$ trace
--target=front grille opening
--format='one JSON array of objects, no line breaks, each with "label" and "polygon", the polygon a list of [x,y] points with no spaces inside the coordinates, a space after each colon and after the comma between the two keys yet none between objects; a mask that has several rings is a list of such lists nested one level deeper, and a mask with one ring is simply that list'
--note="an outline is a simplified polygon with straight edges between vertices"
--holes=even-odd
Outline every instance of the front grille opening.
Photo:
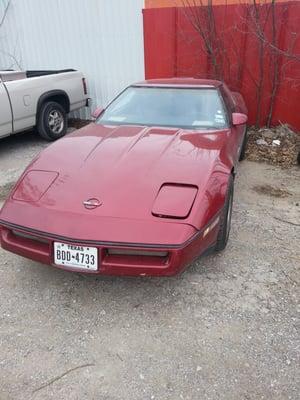
[{"label": "front grille opening", "polygon": [[110,248],[112,249],[107,249],[107,251],[108,255],[135,256],[136,256],[159,257],[164,258],[168,256],[168,252],[166,251],[149,251],[141,250],[121,249],[116,249]]},{"label": "front grille opening", "polygon": [[49,242],[48,240],[38,237],[22,232],[14,230],[12,230],[12,232],[14,236],[22,238],[31,240],[37,242],[45,244],[48,244]]},{"label": "front grille opening", "polygon": [[105,249],[105,255],[102,261],[103,264],[107,264],[112,266],[125,267],[141,267],[148,268],[146,267],[166,268],[169,262],[170,257],[170,253],[167,251],[144,250],[134,249],[110,248]]}]

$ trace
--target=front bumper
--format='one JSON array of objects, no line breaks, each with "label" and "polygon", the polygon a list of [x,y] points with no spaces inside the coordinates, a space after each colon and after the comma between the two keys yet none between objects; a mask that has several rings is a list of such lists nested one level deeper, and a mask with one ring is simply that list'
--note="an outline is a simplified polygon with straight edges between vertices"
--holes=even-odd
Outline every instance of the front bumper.
[{"label": "front bumper", "polygon": [[[58,238],[45,233],[30,231],[23,227],[0,226],[0,242],[2,247],[7,250],[24,257],[65,270],[91,274],[96,274],[125,276],[170,276],[178,274],[185,269],[187,265],[209,248],[214,241],[215,235],[213,231],[204,237],[203,232],[198,232],[187,241],[181,245],[172,246],[137,244],[132,245],[127,243],[107,243],[103,242],[99,243],[90,241],[78,243],[65,237]],[[78,268],[67,267],[54,264],[54,242],[57,241],[74,245],[91,246],[96,247],[98,252],[98,267],[97,271],[92,271],[82,270]],[[141,251],[146,251],[149,255],[110,254],[109,249],[118,249],[119,254],[122,250]],[[163,256],[151,256],[150,252],[165,252],[168,254]]]}]

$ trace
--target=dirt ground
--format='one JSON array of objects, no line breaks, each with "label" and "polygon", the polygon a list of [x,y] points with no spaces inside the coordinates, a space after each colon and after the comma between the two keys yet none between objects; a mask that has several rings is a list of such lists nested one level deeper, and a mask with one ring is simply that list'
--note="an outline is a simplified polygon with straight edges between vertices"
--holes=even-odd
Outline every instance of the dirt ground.
[{"label": "dirt ground", "polygon": [[[172,278],[137,278],[89,277],[48,267],[0,250],[0,400],[92,399],[99,400],[203,400],[207,399],[244,400],[264,399],[283,400],[299,398],[299,312],[300,222],[300,167],[283,170],[274,166],[246,161],[240,164],[235,184],[235,196],[231,235],[226,251],[198,259],[180,276]],[[0,144],[0,205],[12,184],[35,154],[48,144],[33,135],[28,134],[3,140]]]}]

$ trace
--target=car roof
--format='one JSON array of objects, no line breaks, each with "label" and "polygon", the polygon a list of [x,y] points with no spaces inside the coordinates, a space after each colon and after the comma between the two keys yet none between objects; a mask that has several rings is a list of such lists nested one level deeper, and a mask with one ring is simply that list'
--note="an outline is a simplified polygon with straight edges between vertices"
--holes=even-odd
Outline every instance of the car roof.
[{"label": "car roof", "polygon": [[154,87],[156,86],[163,87],[212,87],[216,88],[223,84],[218,80],[203,79],[193,78],[169,78],[165,79],[153,79],[137,82],[131,86],[145,86],[149,87],[153,86]]}]

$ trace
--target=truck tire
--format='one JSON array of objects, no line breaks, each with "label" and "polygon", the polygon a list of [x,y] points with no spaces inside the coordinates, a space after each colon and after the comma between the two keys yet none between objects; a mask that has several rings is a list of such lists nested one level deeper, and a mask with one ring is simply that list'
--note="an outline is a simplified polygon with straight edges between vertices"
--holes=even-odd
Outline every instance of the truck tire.
[{"label": "truck tire", "polygon": [[220,251],[224,249],[225,249],[226,246],[228,241],[230,231],[231,221],[232,208],[233,202],[234,182],[233,177],[234,176],[230,175],[228,185],[226,197],[223,212],[221,216],[220,226],[217,238],[217,242],[215,248],[216,251]]},{"label": "truck tire", "polygon": [[49,101],[42,104],[39,113],[38,118],[37,129],[41,137],[49,141],[53,141],[58,139],[62,137],[66,134],[67,130],[67,115],[65,109],[58,103],[53,101]]}]

